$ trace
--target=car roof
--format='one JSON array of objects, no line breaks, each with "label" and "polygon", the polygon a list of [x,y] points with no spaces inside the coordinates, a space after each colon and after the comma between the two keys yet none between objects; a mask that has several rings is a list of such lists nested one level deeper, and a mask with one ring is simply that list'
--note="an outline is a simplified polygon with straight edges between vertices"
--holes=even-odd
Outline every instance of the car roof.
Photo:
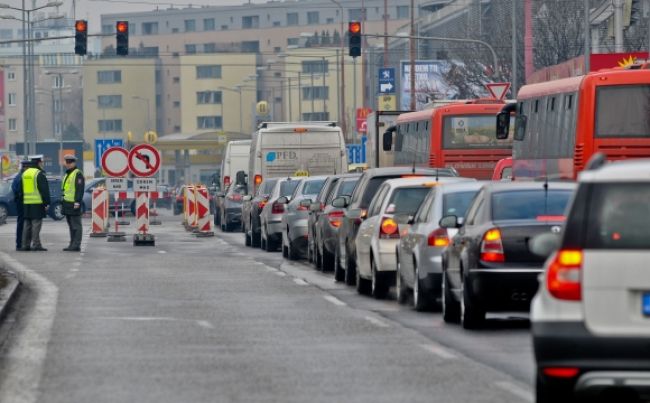
[{"label": "car roof", "polygon": [[641,182],[650,181],[650,159],[637,159],[630,160],[610,162],[595,170],[586,170],[581,172],[578,177],[578,182],[610,182],[614,181],[633,182]]},{"label": "car roof", "polygon": [[394,167],[372,168],[365,171],[364,174],[371,177],[380,176],[398,175],[419,174],[427,173],[428,174],[435,175],[437,170],[439,174],[448,173],[457,173],[451,168],[437,168],[411,167],[403,166],[401,167]]},{"label": "car roof", "polygon": [[451,177],[440,177],[436,182],[436,178],[432,176],[423,176],[419,177],[401,178],[391,179],[384,182],[384,183],[393,188],[397,187],[418,186],[418,185],[431,187],[448,182],[455,181],[459,180],[467,182],[474,182],[474,180],[465,178]]},{"label": "car roof", "polygon": [[492,182],[488,181],[458,181],[452,182],[441,183],[437,188],[441,190],[444,193],[451,193],[469,191],[479,190],[483,186]]},{"label": "car roof", "polygon": [[[507,182],[499,181],[489,181],[484,184],[483,188],[493,193],[495,192],[513,190],[532,190],[543,189],[545,182],[541,181],[511,181]],[[558,182],[548,181],[548,190],[574,190],[576,187],[576,183],[572,182]]]}]

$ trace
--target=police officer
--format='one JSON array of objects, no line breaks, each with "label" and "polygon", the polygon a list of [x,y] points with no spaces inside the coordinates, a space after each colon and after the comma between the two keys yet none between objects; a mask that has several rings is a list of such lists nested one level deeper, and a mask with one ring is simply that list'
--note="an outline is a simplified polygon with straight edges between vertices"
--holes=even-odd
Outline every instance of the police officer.
[{"label": "police officer", "polygon": [[24,222],[23,205],[22,182],[22,175],[26,169],[31,166],[31,162],[28,160],[23,160],[21,163],[21,170],[13,179],[11,187],[14,197],[14,202],[16,205],[17,214],[16,237],[16,250],[18,251],[22,249],[22,238]]},{"label": "police officer", "polygon": [[44,251],[48,250],[41,245],[40,234],[42,222],[50,203],[50,194],[48,182],[43,167],[43,157],[39,155],[31,158],[32,167],[25,170],[22,175],[22,188],[23,202],[24,224],[22,242],[22,251]]},{"label": "police officer", "polygon": [[63,251],[74,251],[79,252],[82,238],[82,212],[81,205],[85,184],[84,177],[82,171],[77,168],[76,164],[77,158],[73,155],[69,154],[64,156],[66,168],[66,173],[62,183],[63,205],[63,213],[66,217],[67,222],[70,234],[70,243],[68,247],[63,249]]}]

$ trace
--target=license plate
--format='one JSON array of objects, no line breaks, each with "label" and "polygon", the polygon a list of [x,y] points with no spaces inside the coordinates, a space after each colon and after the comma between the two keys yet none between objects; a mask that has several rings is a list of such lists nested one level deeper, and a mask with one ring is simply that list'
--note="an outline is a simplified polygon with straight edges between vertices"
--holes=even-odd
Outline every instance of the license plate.
[{"label": "license plate", "polygon": [[650,292],[644,292],[642,296],[642,312],[644,316],[650,316]]}]

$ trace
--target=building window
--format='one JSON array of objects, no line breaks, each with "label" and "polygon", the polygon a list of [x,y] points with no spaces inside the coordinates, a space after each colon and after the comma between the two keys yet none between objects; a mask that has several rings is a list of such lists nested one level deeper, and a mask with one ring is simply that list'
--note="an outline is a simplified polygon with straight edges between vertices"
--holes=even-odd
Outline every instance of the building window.
[{"label": "building window", "polygon": [[58,64],[58,59],[57,54],[47,54],[42,56],[44,61],[43,60],[44,65],[53,66]]},{"label": "building window", "polygon": [[62,124],[60,122],[56,122],[54,126],[54,130],[56,135],[61,135],[62,129]]},{"label": "building window", "polygon": [[221,78],[221,65],[205,65],[203,66],[196,66],[196,75],[197,79],[217,79]]},{"label": "building window", "polygon": [[329,112],[314,112],[312,113],[303,113],[302,116],[302,120],[305,121],[329,121]]},{"label": "building window", "polygon": [[215,19],[213,18],[207,18],[203,20],[203,27],[204,31],[214,31],[215,29]]},{"label": "building window", "polygon": [[185,53],[188,54],[196,54],[196,45],[194,44],[186,44],[185,47]]},{"label": "building window", "polygon": [[317,86],[312,87],[302,87],[303,95],[303,100],[321,100],[325,99],[325,100],[329,99],[329,87]]},{"label": "building window", "polygon": [[287,44],[288,46],[292,46],[299,45],[299,38],[288,38],[287,40]]},{"label": "building window", "polygon": [[8,119],[8,130],[11,131],[16,131],[17,129],[17,121],[15,118],[12,118]]},{"label": "building window", "polygon": [[291,12],[293,13],[287,13],[287,25],[290,26],[294,26],[299,25],[299,14],[295,12]]},{"label": "building window", "polygon": [[203,45],[204,53],[216,53],[216,44],[214,43],[206,43]]},{"label": "building window", "polygon": [[122,120],[120,119],[115,119],[111,120],[98,120],[98,126],[99,132],[121,132],[122,130]]},{"label": "building window", "polygon": [[279,21],[274,21],[273,23],[273,27],[279,27],[281,26],[281,22]]},{"label": "building window", "polygon": [[155,73],[155,83],[160,84],[162,80],[162,72],[160,70],[156,70]]},{"label": "building window", "polygon": [[156,107],[160,107],[162,104],[162,95],[160,94],[156,94]]},{"label": "building window", "polygon": [[242,17],[242,29],[255,29],[259,28],[259,16],[246,16]]},{"label": "building window", "polygon": [[140,56],[154,57],[158,57],[159,53],[159,47],[155,46],[150,46],[152,47],[144,47],[140,48],[138,52]]},{"label": "building window", "polygon": [[180,77],[173,77],[173,83],[180,83]]},{"label": "building window", "polygon": [[114,26],[111,24],[105,24],[104,26],[103,24],[101,30],[102,34],[113,34],[114,32]]},{"label": "building window", "polygon": [[158,34],[158,23],[156,22],[145,22],[147,23],[142,23],[142,35],[154,35]]},{"label": "building window", "polygon": [[302,61],[302,73],[310,74],[311,73],[319,74],[324,73],[328,73],[329,63],[327,60],[312,60],[308,61]]},{"label": "building window", "polygon": [[99,95],[97,98],[99,108],[122,108],[122,95]]},{"label": "building window", "polygon": [[410,11],[409,6],[397,6],[397,19],[405,19],[410,18]]},{"label": "building window", "polygon": [[186,32],[195,32],[196,30],[196,23],[194,19],[190,19],[192,20],[184,20],[185,33]]},{"label": "building window", "polygon": [[64,107],[63,109],[64,103],[60,100],[55,98],[53,106],[55,112],[63,112]]},{"label": "building window", "polygon": [[221,30],[225,30],[224,31],[229,29],[228,25],[222,25],[221,28]]},{"label": "building window", "polygon": [[64,80],[63,76],[55,75],[53,78],[53,84],[52,88],[63,88],[64,86]]},{"label": "building window", "polygon": [[259,41],[243,41],[241,44],[241,52],[246,53],[259,53],[260,51]]},{"label": "building window", "polygon": [[196,93],[197,95],[197,104],[222,104],[222,91],[201,91]]},{"label": "building window", "polygon": [[317,11],[311,11],[307,12],[307,23],[311,25],[312,24],[319,24],[319,12]]},{"label": "building window", "polygon": [[349,20],[352,21],[361,21],[362,14],[361,9],[349,9],[348,14],[349,12]]},{"label": "building window", "polygon": [[112,70],[108,71],[98,71],[98,78],[97,80],[98,84],[106,84],[121,83],[121,79],[122,79],[120,70]]},{"label": "building window", "polygon": [[17,97],[16,93],[8,93],[8,105],[11,106],[16,106],[17,98]]},{"label": "building window", "polygon": [[334,22],[334,18],[327,18],[326,21],[327,24],[334,24],[335,20]]},{"label": "building window", "polygon": [[172,56],[173,58],[177,58],[179,57],[179,53],[177,52],[172,52]]},{"label": "building window", "polygon": [[222,129],[222,116],[197,116],[197,129]]},{"label": "building window", "polygon": [[15,72],[11,72],[11,71],[7,73],[7,80],[10,81],[15,81]]},{"label": "building window", "polygon": [[172,33],[179,33],[180,29],[179,31],[179,28],[172,28]]},{"label": "building window", "polygon": [[274,53],[279,53],[283,50],[282,49],[281,47],[274,47]]}]

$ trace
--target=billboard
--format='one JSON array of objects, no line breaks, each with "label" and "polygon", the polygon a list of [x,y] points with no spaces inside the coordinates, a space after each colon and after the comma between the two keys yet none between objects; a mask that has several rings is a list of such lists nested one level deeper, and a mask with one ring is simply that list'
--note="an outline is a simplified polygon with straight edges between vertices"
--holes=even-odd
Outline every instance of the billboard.
[{"label": "billboard", "polygon": [[[47,174],[52,175],[59,175],[62,171],[63,167],[62,160],[62,156],[68,153],[73,154],[81,161],[83,154],[83,141],[65,141],[63,142],[36,142],[36,154],[42,154],[44,157],[44,168]],[[20,156],[24,154],[24,143],[16,143],[15,149],[16,154]],[[93,173],[85,173],[89,175]]]},{"label": "billboard", "polygon": [[[455,92],[451,90],[445,81],[444,77],[449,69],[449,65],[446,61],[434,60],[424,61],[420,60],[415,62],[415,81],[416,103],[416,110],[420,110],[432,99],[448,99],[453,97]],[[407,59],[400,62],[400,110],[410,110],[411,95],[410,92],[410,76],[411,64]]]}]

